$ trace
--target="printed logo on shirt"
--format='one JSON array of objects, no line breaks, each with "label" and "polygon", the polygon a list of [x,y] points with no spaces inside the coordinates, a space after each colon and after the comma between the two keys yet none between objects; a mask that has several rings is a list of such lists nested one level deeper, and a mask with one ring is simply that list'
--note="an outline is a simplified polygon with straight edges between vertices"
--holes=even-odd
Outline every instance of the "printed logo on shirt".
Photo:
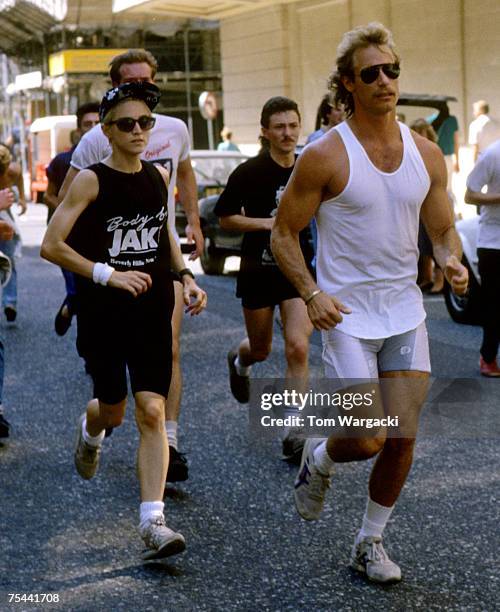
[{"label": "printed logo on shirt", "polygon": [[148,153],[146,157],[146,159],[150,160],[163,166],[167,169],[168,172],[170,177],[172,177],[173,171],[173,159],[171,158],[157,158],[153,157],[153,155]]},{"label": "printed logo on shirt", "polygon": [[153,160],[154,161],[160,161],[159,157],[161,153],[170,148],[171,148],[171,142],[169,139],[166,143],[160,146],[155,149],[149,149],[144,152],[144,158],[149,161]]},{"label": "printed logo on shirt", "polygon": [[137,215],[133,218],[128,218],[121,216],[114,217],[107,220],[107,232],[112,234],[111,246],[108,250],[112,263],[118,265],[129,267],[141,267],[156,260],[160,232],[167,217],[167,209],[163,207],[156,215]]},{"label": "printed logo on shirt", "polygon": [[[270,246],[264,248],[261,259],[261,265],[266,266],[276,266],[277,264],[271,251]],[[270,216],[273,217],[277,216],[278,209],[283,193],[285,189],[285,185],[279,187],[276,191],[275,196],[275,201],[276,207],[271,211]]]}]

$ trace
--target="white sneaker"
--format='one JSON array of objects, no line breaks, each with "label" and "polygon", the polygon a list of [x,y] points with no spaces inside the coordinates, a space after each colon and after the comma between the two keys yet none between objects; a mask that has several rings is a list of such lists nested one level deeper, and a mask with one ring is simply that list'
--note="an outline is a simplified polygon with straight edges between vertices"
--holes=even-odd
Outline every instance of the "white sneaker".
[{"label": "white sneaker", "polygon": [[326,475],[318,471],[314,463],[314,451],[316,447],[324,441],[324,438],[308,438],[305,442],[298,474],[294,486],[294,495],[296,508],[300,515],[306,520],[317,520],[320,516],[323,509],[326,490],[331,487],[330,475]]},{"label": "white sneaker", "polygon": [[139,527],[140,534],[148,549],[143,553],[142,558],[145,560],[158,559],[167,557],[185,551],[185,540],[182,534],[175,532],[166,526],[164,515],[150,519],[144,526]]},{"label": "white sneaker", "polygon": [[365,573],[369,580],[381,583],[401,581],[401,571],[398,565],[390,560],[382,544],[382,538],[378,537],[366,537],[358,542],[355,541],[352,551],[350,564],[352,568],[362,573]]}]

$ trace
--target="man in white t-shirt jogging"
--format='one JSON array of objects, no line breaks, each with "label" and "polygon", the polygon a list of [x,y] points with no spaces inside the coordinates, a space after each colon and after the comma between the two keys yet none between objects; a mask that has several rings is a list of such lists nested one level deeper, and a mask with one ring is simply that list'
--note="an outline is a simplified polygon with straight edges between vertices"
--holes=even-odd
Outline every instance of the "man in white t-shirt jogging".
[{"label": "man in white t-shirt jogging", "polygon": [[[480,213],[477,243],[478,267],[481,280],[482,316],[483,338],[480,350],[480,372],[482,376],[500,378],[500,369],[497,362],[497,356],[500,344],[500,184],[500,140],[490,146],[482,153],[467,180],[466,202],[472,204],[480,206]],[[483,193],[484,186],[488,187],[487,192]]]},{"label": "man in white t-shirt jogging", "polygon": [[489,104],[484,100],[478,100],[473,105],[474,120],[470,124],[468,137],[469,143],[473,148],[473,157],[475,163],[480,154],[493,143],[500,138],[500,126],[496,120],[492,119],[489,115]]},{"label": "man in white t-shirt jogging", "polygon": [[[411,467],[420,410],[426,396],[430,369],[429,354],[422,295],[416,284],[418,252],[417,242],[419,209],[434,246],[435,257],[455,292],[462,294],[467,290],[468,274],[461,262],[461,244],[454,225],[446,192],[446,168],[440,148],[396,121],[395,110],[398,97],[399,60],[389,31],[381,24],[373,23],[346,33],[338,48],[337,65],[331,81],[336,103],[343,103],[348,119],[302,151],[283,196],[273,230],[272,249],[279,264],[307,304],[308,315],[315,328],[322,331],[325,374],[347,388],[354,379],[369,380],[391,378],[391,383],[377,386],[375,416],[392,417],[401,416],[399,430],[381,426],[374,436],[366,429],[359,438],[350,430],[345,437],[307,438],[294,490],[297,510],[307,520],[319,519],[326,494],[335,463],[363,460],[377,456],[370,477],[366,511],[352,550],[351,566],[377,583],[401,580],[401,569],[389,558],[382,545],[382,533]],[[315,214],[318,227],[317,284],[305,266],[298,244],[298,233]]]},{"label": "man in white t-shirt jogging", "polygon": [[[141,157],[147,161],[158,163],[165,166],[170,175],[168,207],[168,224],[178,242],[178,237],[175,227],[175,206],[174,191],[177,184],[180,200],[184,208],[188,222],[186,233],[189,241],[195,243],[195,249],[189,256],[190,261],[197,258],[203,250],[203,237],[200,226],[197,197],[197,186],[189,155],[190,145],[188,132],[184,122],[176,118],[155,114],[156,122],[152,130],[148,144]],[[167,482],[182,481],[188,479],[188,468],[185,456],[178,452],[177,436],[182,387],[179,346],[183,309],[182,282],[175,282],[175,306],[172,318],[172,378],[166,406],[166,427],[169,444],[170,460]],[[153,83],[158,64],[152,54],[144,50],[133,49],[114,57],[110,65],[110,77],[114,87],[127,82],[149,82]],[[60,191],[58,200],[62,201],[70,185],[80,170],[99,162],[111,153],[110,145],[99,124],[84,135],[73,154],[70,167]]]}]

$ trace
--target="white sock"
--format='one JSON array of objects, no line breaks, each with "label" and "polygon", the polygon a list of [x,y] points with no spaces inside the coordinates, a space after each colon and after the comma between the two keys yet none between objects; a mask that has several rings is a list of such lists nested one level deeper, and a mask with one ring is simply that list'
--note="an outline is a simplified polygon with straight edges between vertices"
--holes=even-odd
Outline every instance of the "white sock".
[{"label": "white sock", "polygon": [[178,425],[177,421],[168,420],[164,422],[168,440],[168,445],[172,447],[176,450],[178,450],[178,444],[177,435]]},{"label": "white sock", "polygon": [[140,526],[141,528],[146,524],[148,520],[157,518],[163,516],[164,508],[164,503],[160,501],[141,502],[140,506]]},{"label": "white sock", "polygon": [[323,474],[328,475],[332,474],[334,467],[334,461],[330,457],[327,452],[327,440],[326,440],[319,444],[314,451],[314,463],[319,472]]},{"label": "white sock", "polygon": [[245,366],[241,365],[239,358],[239,356],[237,356],[234,362],[235,367],[237,372],[240,376],[249,376],[251,371],[251,366]]},{"label": "white sock", "polygon": [[384,529],[395,506],[389,507],[383,506],[368,498],[367,504],[360,531],[357,537],[357,542],[366,537],[381,537]]},{"label": "white sock", "polygon": [[104,440],[105,434],[104,430],[99,434],[95,437],[90,435],[87,430],[87,421],[86,416],[82,423],[82,430],[83,438],[88,445],[92,446],[97,447],[101,445],[103,440]]}]

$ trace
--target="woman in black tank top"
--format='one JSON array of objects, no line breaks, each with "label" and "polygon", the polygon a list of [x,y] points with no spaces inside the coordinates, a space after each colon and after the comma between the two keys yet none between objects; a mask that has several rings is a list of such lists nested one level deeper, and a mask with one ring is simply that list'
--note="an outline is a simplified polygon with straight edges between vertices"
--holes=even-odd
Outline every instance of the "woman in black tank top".
[{"label": "woman in black tank top", "polygon": [[54,214],[46,232],[41,251],[42,257],[75,273],[77,290],[77,346],[93,379],[95,396],[79,419],[75,462],[78,472],[85,479],[93,478],[97,468],[105,428],[119,426],[125,414],[127,391],[127,368],[136,407],[136,418],[140,435],[138,469],[141,488],[140,532],[147,547],[144,559],[159,558],[182,551],[185,545],[183,536],[166,527],[163,515],[163,495],[168,463],[168,447],[164,424],[165,400],[170,386],[172,341],[171,318],[174,302],[172,270],[179,274],[184,286],[184,299],[189,313],[198,314],[206,306],[206,293],[197,286],[191,272],[186,268],[179,248],[168,226],[168,172],[139,159],[155,121],[151,112],[159,98],[159,90],[149,83],[128,83],[109,91],[102,101],[100,112],[102,128],[111,143],[112,153],[108,158],[78,174],[64,200]]}]

